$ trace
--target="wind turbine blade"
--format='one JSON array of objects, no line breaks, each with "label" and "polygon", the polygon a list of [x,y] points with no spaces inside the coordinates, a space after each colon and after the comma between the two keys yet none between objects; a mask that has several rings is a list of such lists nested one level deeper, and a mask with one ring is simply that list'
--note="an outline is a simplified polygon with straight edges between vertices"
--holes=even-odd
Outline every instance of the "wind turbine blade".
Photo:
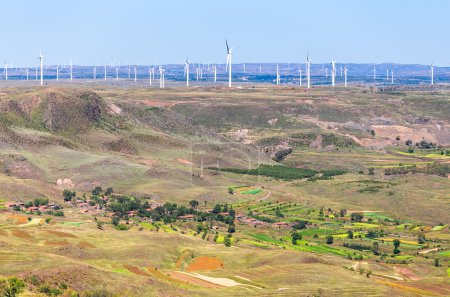
[{"label": "wind turbine blade", "polygon": [[227,53],[229,53],[229,46],[227,40],[226,41]]}]

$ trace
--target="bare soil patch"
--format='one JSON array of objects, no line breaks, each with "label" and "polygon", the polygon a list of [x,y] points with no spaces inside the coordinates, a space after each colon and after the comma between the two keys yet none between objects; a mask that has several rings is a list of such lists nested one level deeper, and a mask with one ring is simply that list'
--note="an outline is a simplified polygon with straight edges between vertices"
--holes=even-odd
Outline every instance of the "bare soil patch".
[{"label": "bare soil patch", "polygon": [[180,163],[186,165],[191,166],[193,165],[192,162],[189,161],[184,159],[177,158],[176,160]]},{"label": "bare soil patch", "polygon": [[11,219],[17,220],[16,221],[16,225],[26,224],[28,222],[28,218],[26,216],[13,214],[8,217]]},{"label": "bare soil patch", "polygon": [[85,248],[95,248],[95,245],[92,244],[87,242],[81,242],[77,245],[80,247]]},{"label": "bare soil patch", "polygon": [[210,257],[204,256],[202,256],[197,258],[189,265],[188,266],[186,270],[190,272],[194,271],[205,270],[216,270],[224,267],[224,262],[221,260],[217,258]]},{"label": "bare soil patch", "polygon": [[65,246],[69,245],[69,242],[66,240],[62,240],[64,241],[45,241],[44,244],[48,246]]},{"label": "bare soil patch", "polygon": [[145,276],[149,276],[149,274],[144,271],[143,271],[139,268],[135,266],[131,266],[125,265],[125,268],[132,273],[136,275]]},{"label": "bare soil patch", "polygon": [[33,239],[34,237],[27,232],[23,230],[16,229],[12,229],[11,232],[12,235],[20,238],[29,239]]},{"label": "bare soil patch", "polygon": [[74,235],[69,233],[58,231],[50,230],[46,230],[46,232],[56,236],[60,238],[76,238],[78,237]]}]

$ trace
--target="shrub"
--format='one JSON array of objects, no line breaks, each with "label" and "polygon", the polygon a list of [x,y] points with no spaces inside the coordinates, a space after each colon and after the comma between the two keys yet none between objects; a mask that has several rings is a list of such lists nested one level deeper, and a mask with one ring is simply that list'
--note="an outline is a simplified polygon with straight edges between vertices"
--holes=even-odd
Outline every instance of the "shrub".
[{"label": "shrub", "polygon": [[333,236],[329,235],[327,236],[326,237],[326,243],[329,244],[333,244],[334,240]]},{"label": "shrub", "polygon": [[25,282],[22,280],[16,277],[8,277],[10,278],[0,279],[0,296],[10,297],[14,297],[19,295],[24,290],[25,286]]}]

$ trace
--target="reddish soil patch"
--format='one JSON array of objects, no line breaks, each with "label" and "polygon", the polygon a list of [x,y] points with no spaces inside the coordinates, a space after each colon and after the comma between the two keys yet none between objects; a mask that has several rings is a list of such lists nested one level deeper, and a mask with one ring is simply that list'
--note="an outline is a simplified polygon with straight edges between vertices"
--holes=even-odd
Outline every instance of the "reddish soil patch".
[{"label": "reddish soil patch", "polygon": [[223,261],[217,258],[209,257],[205,256],[201,256],[201,257],[196,258],[194,262],[190,264],[187,268],[187,271],[192,272],[190,271],[209,270],[216,270],[222,268],[223,268],[224,265]]},{"label": "reddish soil patch", "polygon": [[126,265],[125,268],[134,274],[142,276],[149,276],[149,274],[144,271],[143,271],[137,267],[133,266],[130,266]]},{"label": "reddish soil patch", "polygon": [[394,267],[394,269],[397,273],[402,275],[403,276],[407,278],[416,281],[421,279],[416,275],[414,273],[411,269],[402,267]]},{"label": "reddish soil patch", "polygon": [[179,272],[172,272],[170,275],[172,278],[188,283],[203,287],[210,288],[222,288],[224,287],[217,284],[216,284],[197,278],[193,276],[189,275]]},{"label": "reddish soil patch", "polygon": [[16,220],[16,223],[17,225],[24,224],[28,223],[28,217],[20,215],[18,215],[12,214],[14,215],[10,215],[9,218]]},{"label": "reddish soil patch", "polygon": [[178,158],[179,159],[176,159],[178,162],[182,164],[191,166],[192,164],[193,163],[187,160]]},{"label": "reddish soil patch", "polygon": [[28,239],[32,239],[34,237],[25,231],[16,229],[12,229],[11,232],[12,235],[20,238]]},{"label": "reddish soil patch", "polygon": [[78,238],[74,235],[69,233],[58,231],[50,230],[46,230],[46,232],[56,236],[60,238]]},{"label": "reddish soil patch", "polygon": [[95,246],[90,243],[86,242],[81,242],[77,245],[80,247],[85,248],[95,248]]},{"label": "reddish soil patch", "polygon": [[44,244],[48,246],[65,246],[69,245],[69,242],[66,240],[62,241],[45,241]]},{"label": "reddish soil patch", "polygon": [[8,236],[8,233],[5,231],[0,229],[0,236]]}]

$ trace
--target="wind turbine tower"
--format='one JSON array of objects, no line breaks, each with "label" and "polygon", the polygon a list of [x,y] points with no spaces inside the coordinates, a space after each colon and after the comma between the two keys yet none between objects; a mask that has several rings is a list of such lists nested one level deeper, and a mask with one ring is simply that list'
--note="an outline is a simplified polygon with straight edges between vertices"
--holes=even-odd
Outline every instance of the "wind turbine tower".
[{"label": "wind turbine tower", "polygon": [[374,64],[373,71],[373,79],[376,80],[376,69]]},{"label": "wind turbine tower", "polygon": [[165,71],[162,67],[162,66],[159,67],[160,79],[160,88],[164,88],[164,71]]},{"label": "wind turbine tower", "polygon": [[308,55],[306,60],[306,64],[307,78],[307,87],[309,90],[310,86],[310,76],[311,64],[311,60]]},{"label": "wind turbine tower", "polygon": [[26,78],[28,82],[29,79],[29,70],[27,66],[26,71]]},{"label": "wind turbine tower", "polygon": [[57,65],[56,72],[56,79],[58,83],[59,81],[59,65]]},{"label": "wind turbine tower", "polygon": [[105,64],[104,69],[104,79],[106,82],[107,78],[107,68]]},{"label": "wind turbine tower", "polygon": [[279,85],[280,83],[279,67],[279,66],[277,63],[276,70],[276,85]]},{"label": "wind turbine tower", "polygon": [[344,87],[347,87],[347,78],[348,70],[346,65],[345,64],[344,71]]},{"label": "wind turbine tower", "polygon": [[43,66],[44,57],[40,51],[40,54],[38,58],[40,61],[40,84],[42,87],[43,83],[43,68],[44,64]]},{"label": "wind turbine tower", "polygon": [[232,53],[233,48],[230,48],[226,39],[227,55],[227,62],[229,77],[229,86],[231,89],[232,79],[232,57],[233,51]]},{"label": "wind turbine tower", "polygon": [[335,85],[336,68],[336,64],[335,66],[336,61],[332,58],[331,64],[332,66],[332,70],[331,74],[332,78],[332,87],[336,86]]},{"label": "wind turbine tower", "polygon": [[5,60],[5,80],[8,80],[8,65]]},{"label": "wind turbine tower", "polygon": [[136,84],[137,80],[137,68],[138,67],[134,66],[134,81]]},{"label": "wind turbine tower", "polygon": [[391,84],[394,84],[394,73],[392,69],[391,74]]},{"label": "wind turbine tower", "polygon": [[187,57],[185,63],[186,79],[186,86],[189,87],[189,66],[190,62],[188,58]]},{"label": "wind turbine tower", "polygon": [[93,78],[95,81],[96,77],[96,66],[94,66],[93,73]]},{"label": "wind turbine tower", "polygon": [[433,62],[430,66],[431,76],[431,84],[433,87],[434,83],[434,67]]},{"label": "wind turbine tower", "polygon": [[214,81],[216,84],[217,80],[217,69],[216,65],[213,65],[214,77]]},{"label": "wind turbine tower", "polygon": [[73,78],[73,71],[72,58],[70,61],[70,79],[72,82]]}]

